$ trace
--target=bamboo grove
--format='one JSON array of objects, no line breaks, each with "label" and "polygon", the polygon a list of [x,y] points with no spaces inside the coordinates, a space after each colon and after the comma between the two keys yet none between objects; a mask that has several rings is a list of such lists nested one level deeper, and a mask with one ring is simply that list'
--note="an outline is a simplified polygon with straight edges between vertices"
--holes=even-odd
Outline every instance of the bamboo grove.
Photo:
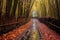
[{"label": "bamboo grove", "polygon": [[[55,18],[59,18],[60,16],[60,0],[36,0],[32,8],[32,12],[33,10],[37,11],[38,17],[41,17],[39,18],[44,17],[48,17]],[[35,9],[33,8],[36,7]]]},{"label": "bamboo grove", "polygon": [[29,17],[29,13],[32,7],[33,1],[35,0],[0,0],[0,19],[5,19],[6,17],[9,18],[15,17],[17,19],[18,18],[25,17]]},{"label": "bamboo grove", "polygon": [[[29,20],[29,17],[30,17],[29,14],[30,14],[30,11],[34,2],[34,0],[0,0],[0,28],[1,29],[0,32],[2,32],[3,34],[4,30],[5,30],[5,33],[7,31],[17,27],[19,25],[26,23],[28,19]],[[10,26],[9,25],[10,25]],[[9,26],[9,27],[8,26]]]}]

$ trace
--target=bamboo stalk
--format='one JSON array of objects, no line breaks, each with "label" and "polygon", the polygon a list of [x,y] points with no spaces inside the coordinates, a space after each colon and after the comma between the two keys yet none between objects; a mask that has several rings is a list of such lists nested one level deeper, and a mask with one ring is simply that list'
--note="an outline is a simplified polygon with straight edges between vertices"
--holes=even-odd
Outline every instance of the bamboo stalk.
[{"label": "bamboo stalk", "polygon": [[14,4],[14,0],[12,0],[12,4],[10,12],[10,15],[12,15],[13,8]]},{"label": "bamboo stalk", "polygon": [[6,0],[3,0],[3,5],[2,10],[2,14],[3,16],[6,12]]},{"label": "bamboo stalk", "polygon": [[15,13],[16,19],[18,22],[18,4],[17,2],[16,12]]}]

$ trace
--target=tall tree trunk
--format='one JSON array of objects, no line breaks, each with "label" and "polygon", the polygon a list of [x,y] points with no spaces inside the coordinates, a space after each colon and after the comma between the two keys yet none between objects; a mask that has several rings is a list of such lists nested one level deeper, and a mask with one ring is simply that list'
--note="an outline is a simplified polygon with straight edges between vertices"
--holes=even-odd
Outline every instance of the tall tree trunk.
[{"label": "tall tree trunk", "polygon": [[59,0],[56,0],[56,4],[57,12],[58,16],[57,14],[58,18],[60,18],[59,13],[58,1]]}]

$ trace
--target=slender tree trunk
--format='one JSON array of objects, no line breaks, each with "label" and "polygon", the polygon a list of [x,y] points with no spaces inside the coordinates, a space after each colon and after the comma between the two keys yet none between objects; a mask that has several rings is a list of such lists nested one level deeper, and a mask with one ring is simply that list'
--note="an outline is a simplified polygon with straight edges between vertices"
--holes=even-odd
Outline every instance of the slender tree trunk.
[{"label": "slender tree trunk", "polygon": [[57,14],[58,18],[60,17],[59,14],[59,9],[58,4],[58,0],[56,0],[56,4],[57,12],[58,16]]}]

